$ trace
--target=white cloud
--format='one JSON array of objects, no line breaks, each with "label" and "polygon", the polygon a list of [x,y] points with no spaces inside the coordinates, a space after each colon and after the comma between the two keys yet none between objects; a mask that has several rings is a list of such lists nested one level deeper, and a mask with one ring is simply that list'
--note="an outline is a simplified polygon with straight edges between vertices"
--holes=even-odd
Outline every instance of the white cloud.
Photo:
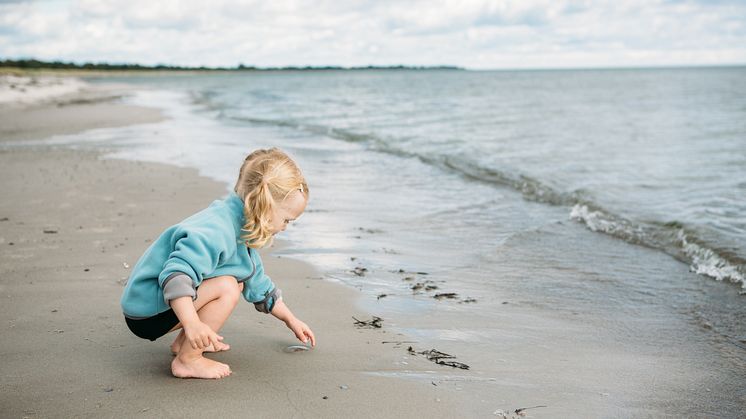
[{"label": "white cloud", "polygon": [[73,0],[65,1],[0,3],[0,58],[28,57],[82,61],[136,62],[146,64],[164,63],[187,65],[233,66],[239,63],[262,66],[309,65],[431,65],[450,64],[477,68],[566,67],[746,63],[746,3],[738,1],[680,1],[624,0],[572,1],[567,0],[503,1],[320,1],[300,0],[278,1],[216,1]]}]

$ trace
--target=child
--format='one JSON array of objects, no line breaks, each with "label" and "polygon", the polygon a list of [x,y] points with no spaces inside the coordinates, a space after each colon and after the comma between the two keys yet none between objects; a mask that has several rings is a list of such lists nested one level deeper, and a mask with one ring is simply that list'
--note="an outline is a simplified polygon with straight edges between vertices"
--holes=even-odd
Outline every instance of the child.
[{"label": "child", "polygon": [[236,306],[240,294],[261,312],[270,313],[284,322],[302,342],[315,346],[315,336],[306,324],[295,317],[282,300],[280,291],[264,272],[262,262],[256,250],[270,242],[274,236],[303,213],[310,193],[304,178],[296,164],[283,151],[273,148],[251,152],[242,165],[235,189],[225,200],[218,200],[202,211],[169,228],[149,247],[133,269],[121,300],[126,323],[135,335],[152,341],[176,329],[182,329],[170,348],[176,356],[171,363],[172,375],[182,378],[222,378],[231,374],[230,366],[204,357],[202,352],[220,352],[230,348],[217,333]]}]

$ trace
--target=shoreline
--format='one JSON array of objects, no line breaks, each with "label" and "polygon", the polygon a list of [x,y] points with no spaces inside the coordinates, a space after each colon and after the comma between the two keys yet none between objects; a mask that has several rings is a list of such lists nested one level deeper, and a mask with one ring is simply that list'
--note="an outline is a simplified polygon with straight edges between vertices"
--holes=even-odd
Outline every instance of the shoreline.
[{"label": "shoreline", "polygon": [[[312,365],[296,364],[299,369],[309,368],[309,375],[356,376],[337,387],[348,398],[350,389],[365,387],[371,400],[353,399],[324,416],[347,416],[357,406],[369,406],[376,415],[382,402],[391,404],[388,416],[407,414],[409,406],[401,407],[403,393],[419,414],[424,405],[442,404],[442,412],[459,410],[454,416],[480,417],[507,414],[524,407],[547,406],[523,413],[535,417],[647,415],[666,418],[702,410],[714,416],[713,406],[733,407],[734,399],[717,401],[721,377],[704,370],[695,350],[703,348],[690,344],[682,351],[665,349],[601,332],[606,318],[584,314],[582,307],[566,307],[574,312],[545,306],[524,293],[533,285],[510,272],[513,259],[554,270],[567,255],[559,255],[553,264],[522,251],[524,247],[503,247],[504,261],[493,269],[495,293],[476,295],[479,304],[458,306],[456,301],[432,303],[434,295],[415,295],[404,278],[396,278],[396,254],[383,253],[357,291],[354,283],[334,284],[335,275],[320,274],[293,257],[304,258],[279,242],[264,258],[269,273],[285,291],[291,309],[315,330],[325,353],[298,354]],[[107,154],[95,177],[105,180],[109,171],[120,172],[115,184],[137,182],[146,198],[128,203],[161,199],[147,214],[121,213],[137,223],[162,223],[141,235],[142,240],[153,239],[164,227],[203,207],[226,192],[225,182],[213,182],[216,191],[193,193],[191,182],[197,170],[164,165],[162,174],[146,176],[136,171],[150,170],[150,163],[141,163],[118,142],[114,154]],[[246,339],[244,326],[226,325],[226,339],[238,351],[219,355],[237,371],[239,366],[253,375],[253,362],[269,360],[262,368],[277,366],[276,360],[284,361],[281,343],[292,344],[283,326],[256,316],[252,307],[239,323],[261,322],[257,333],[238,345],[235,336]],[[239,131],[222,131],[218,121],[200,121],[174,101],[164,101],[163,110],[174,118],[155,125],[111,130],[111,139],[123,132],[131,139],[149,138],[151,130],[165,133],[166,138],[178,138],[185,131],[239,135]],[[559,243],[581,249],[592,246],[608,247],[608,255],[619,255],[616,242],[602,235],[590,236],[580,225],[562,223],[543,228]],[[50,168],[37,167],[29,155],[28,166],[47,173],[41,184],[65,180],[82,164],[78,160],[101,154],[70,151],[71,155],[51,160]],[[664,266],[668,275],[688,280],[686,270],[638,248],[625,248],[625,258],[644,261],[645,266]],[[433,364],[422,355],[406,351],[410,344],[418,352],[434,348],[457,355],[456,361],[470,364],[474,369],[467,371]],[[658,318],[636,332],[651,334],[677,327],[677,320]],[[394,293],[381,300],[368,288],[385,277],[393,277]],[[384,317],[383,329],[354,329],[352,316],[366,321],[372,314]],[[33,153],[65,156],[65,147],[44,145],[34,142]],[[130,346],[146,359],[157,353],[147,342],[137,340]],[[300,404],[315,414],[317,401],[309,392],[295,391],[303,396]],[[24,158],[22,141],[0,148],[14,154],[7,159]],[[105,191],[115,205],[130,196],[128,188],[118,187],[117,193]],[[284,372],[278,377],[284,389],[293,388],[296,377]],[[328,337],[320,336],[318,323],[328,327],[335,344],[327,348]],[[174,203],[195,209],[180,215],[167,206]],[[125,262],[132,265],[147,246],[142,244]],[[81,200],[62,200],[65,205],[96,208]],[[161,157],[171,149],[160,144],[152,149]],[[270,384],[279,380],[268,370],[261,376]],[[147,369],[162,373],[162,366],[153,359]],[[23,203],[22,191],[3,194]],[[106,141],[98,140],[93,149],[107,151]],[[388,386],[401,386],[390,401]],[[697,395],[698,386],[705,386],[714,392]],[[266,347],[281,357],[263,357]],[[287,285],[281,281],[285,272],[295,284]],[[319,384],[302,376],[309,389]],[[271,393],[262,393],[267,401],[278,402]],[[169,189],[146,192],[161,183]],[[76,148],[75,134],[64,141]],[[160,103],[135,97],[134,103]],[[271,346],[262,346],[267,334],[271,334]],[[81,134],[82,150],[86,149],[87,134]],[[519,292],[509,294],[513,279]],[[110,216],[109,225],[116,224],[118,217]],[[70,179],[68,194],[77,185]],[[323,357],[333,351],[333,362]],[[48,106],[46,112],[56,113],[57,108]],[[191,183],[184,188],[178,178]],[[320,289],[330,289],[330,298]],[[242,303],[237,313],[247,311]],[[547,270],[546,281],[554,278]],[[340,254],[345,258],[361,254]],[[137,361],[127,367],[136,370]],[[109,328],[121,327],[115,321]],[[178,148],[177,141],[167,145]]]},{"label": "shoreline", "polygon": [[[352,318],[369,318],[355,306],[357,291],[319,278],[310,265],[263,252],[266,269],[282,289],[291,309],[314,329],[320,344],[309,353],[287,354],[282,349],[297,342],[291,332],[275,319],[264,316],[242,302],[221,332],[233,348],[213,357],[232,366],[233,376],[220,380],[181,380],[170,377],[170,335],[151,344],[130,334],[120,314],[119,299],[129,269],[159,232],[224,195],[224,185],[197,175],[196,170],[159,164],[102,159],[99,152],[44,146],[0,148],[2,187],[0,252],[3,331],[2,404],[8,416],[19,417],[142,415],[155,418],[170,415],[197,417],[215,409],[228,416],[245,416],[249,399],[253,416],[351,416],[372,417],[425,415],[435,417],[454,417],[471,411],[454,392],[430,384],[375,375],[395,370],[404,349],[377,342],[402,339],[384,328],[375,330],[355,329]],[[47,114],[35,132],[54,132],[62,120],[49,114],[60,109],[44,105],[38,110]],[[83,124],[69,127],[67,133],[82,131]],[[425,372],[432,368],[424,361],[417,368]]]}]

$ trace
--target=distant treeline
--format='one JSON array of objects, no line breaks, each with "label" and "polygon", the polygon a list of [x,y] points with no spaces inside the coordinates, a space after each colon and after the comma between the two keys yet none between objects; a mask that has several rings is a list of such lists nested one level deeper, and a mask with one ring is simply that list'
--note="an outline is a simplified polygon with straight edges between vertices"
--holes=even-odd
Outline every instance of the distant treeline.
[{"label": "distant treeline", "polygon": [[454,66],[367,66],[353,67],[331,66],[301,66],[279,67],[262,67],[248,66],[241,64],[235,67],[192,67],[165,65],[146,66],[137,64],[84,63],[80,64],[72,62],[52,61],[43,61],[31,59],[23,60],[8,60],[0,61],[0,68],[7,67],[26,69],[59,69],[82,70],[123,70],[162,71],[303,71],[336,70],[463,70],[463,68]]}]

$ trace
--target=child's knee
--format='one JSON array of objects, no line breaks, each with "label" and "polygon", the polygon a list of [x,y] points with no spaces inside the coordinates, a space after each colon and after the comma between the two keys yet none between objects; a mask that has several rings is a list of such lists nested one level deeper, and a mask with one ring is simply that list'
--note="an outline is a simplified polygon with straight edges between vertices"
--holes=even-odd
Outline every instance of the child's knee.
[{"label": "child's knee", "polygon": [[216,283],[219,285],[219,293],[221,298],[225,298],[237,302],[240,296],[243,284],[238,283],[235,277],[231,276],[220,276],[222,277],[212,278],[214,279],[220,280]]}]

